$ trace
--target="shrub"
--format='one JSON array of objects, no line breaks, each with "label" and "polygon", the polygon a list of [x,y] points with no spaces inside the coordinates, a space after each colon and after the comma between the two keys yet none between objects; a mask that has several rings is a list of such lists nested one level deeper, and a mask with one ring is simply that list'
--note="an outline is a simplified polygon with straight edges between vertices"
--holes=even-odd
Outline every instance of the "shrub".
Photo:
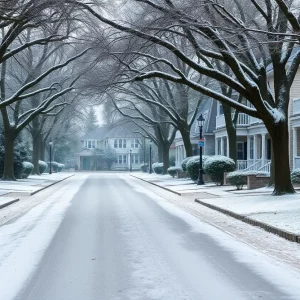
[{"label": "shrub", "polygon": [[140,167],[143,173],[144,171],[146,173],[148,168],[148,164],[146,162],[145,164],[141,164]]},{"label": "shrub", "polygon": [[152,166],[153,171],[157,174],[163,174],[163,163],[161,163],[155,162],[157,163],[153,163]]},{"label": "shrub", "polygon": [[[199,173],[200,161],[200,157],[198,156],[192,156],[194,157],[190,157],[186,165],[186,168],[190,177],[193,181],[196,181],[198,179]],[[202,157],[202,163],[204,166],[204,162],[210,157],[203,155]]]},{"label": "shrub", "polygon": [[[244,187],[242,186],[247,184],[247,176],[250,175],[259,175],[264,176],[268,175],[268,173],[256,171],[236,171],[228,173],[226,177],[230,185],[234,185],[236,186],[238,190],[243,188]],[[299,174],[300,176],[300,173]]]},{"label": "shrub", "polygon": [[46,162],[39,160],[39,173],[41,174],[45,172],[48,166]]},{"label": "shrub", "polygon": [[61,172],[64,168],[65,167],[64,164],[58,163],[58,165],[57,172]]},{"label": "shrub", "polygon": [[182,170],[186,172],[187,170],[187,164],[189,160],[191,157],[186,157],[186,159],[185,157],[181,163]]},{"label": "shrub", "polygon": [[300,169],[294,169],[291,174],[291,177],[292,183],[300,183]]},{"label": "shrub", "polygon": [[[58,166],[59,164],[57,162],[53,161],[52,160],[51,165],[52,172],[58,172]],[[48,162],[48,166],[50,169],[50,162]]]},{"label": "shrub", "polygon": [[231,159],[225,156],[218,155],[208,158],[204,163],[204,171],[211,177],[212,181],[213,181],[217,184],[223,185],[223,182],[224,172],[230,172],[235,170],[235,162]]},{"label": "shrub", "polygon": [[176,174],[177,176],[177,171],[181,171],[183,170],[179,167],[169,167],[167,170],[168,174],[174,178],[175,176]]},{"label": "shrub", "polygon": [[22,172],[22,178],[28,178],[28,177],[31,173],[34,167],[34,165],[32,163],[28,162],[22,162],[23,171]]},{"label": "shrub", "polygon": [[247,177],[248,173],[246,172],[239,171],[235,171],[227,174],[226,178],[228,181],[230,185],[234,185],[236,186],[238,190],[243,188],[243,185],[247,184]]},{"label": "shrub", "polygon": [[169,157],[169,166],[175,166],[176,159],[177,158],[173,155]]}]

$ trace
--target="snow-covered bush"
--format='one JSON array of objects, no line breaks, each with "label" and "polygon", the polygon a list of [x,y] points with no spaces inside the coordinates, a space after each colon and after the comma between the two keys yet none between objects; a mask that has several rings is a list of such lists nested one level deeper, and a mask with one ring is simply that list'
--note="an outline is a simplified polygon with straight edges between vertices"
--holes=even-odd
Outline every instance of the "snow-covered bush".
[{"label": "snow-covered bush", "polygon": [[[198,156],[193,156],[192,158],[191,156],[186,164],[186,168],[190,177],[193,181],[195,181],[197,180],[199,175],[200,161],[200,157]],[[210,157],[208,156],[203,155],[202,158],[202,167],[204,166],[204,162]]]},{"label": "snow-covered bush", "polygon": [[235,171],[227,174],[226,178],[228,182],[230,185],[234,185],[236,186],[238,190],[243,188],[244,187],[242,186],[247,184],[247,177],[248,173],[247,172],[239,171]]},{"label": "snow-covered bush", "polygon": [[39,173],[41,174],[45,172],[48,166],[47,163],[41,160],[39,160]]},{"label": "snow-covered bush", "polygon": [[64,169],[65,165],[60,163],[58,163],[58,167],[57,172],[60,172]]},{"label": "snow-covered bush", "polygon": [[143,173],[144,171],[146,173],[148,168],[148,164],[146,162],[145,164],[141,164],[140,167]]},{"label": "snow-covered bush", "polygon": [[174,178],[177,174],[177,171],[182,171],[182,168],[178,167],[169,167],[167,170],[168,174]]},{"label": "snow-covered bush", "polygon": [[32,163],[28,162],[22,162],[22,168],[23,166],[22,174],[22,178],[28,178],[28,177],[31,173],[34,167],[34,165]]},{"label": "snow-covered bush", "polygon": [[292,183],[300,183],[300,169],[294,169],[291,173],[291,177]]},{"label": "snow-covered bush", "polygon": [[[265,176],[269,175],[269,174],[265,172],[253,171],[234,171],[227,174],[226,178],[230,185],[234,185],[238,188],[236,189],[242,189],[244,184],[245,186],[247,183],[247,177],[248,175]],[[300,173],[299,174],[300,176]]]},{"label": "snow-covered bush", "polygon": [[157,163],[153,163],[152,166],[153,171],[157,174],[163,174],[163,163],[161,163],[155,162]]},{"label": "snow-covered bush", "polygon": [[235,170],[235,162],[231,159],[225,156],[217,155],[215,156],[209,157],[204,163],[204,172],[211,176],[212,181],[213,181],[217,184],[223,185],[224,181],[223,183],[224,172],[231,172]]},{"label": "snow-covered bush", "polygon": [[[53,161],[52,160],[51,165],[52,172],[58,172],[58,166],[59,164],[57,162]],[[50,161],[48,164],[48,165],[50,169]]]},{"label": "snow-covered bush", "polygon": [[185,157],[181,163],[182,170],[186,172],[187,170],[187,164],[189,160],[191,157],[186,157],[186,159]]}]

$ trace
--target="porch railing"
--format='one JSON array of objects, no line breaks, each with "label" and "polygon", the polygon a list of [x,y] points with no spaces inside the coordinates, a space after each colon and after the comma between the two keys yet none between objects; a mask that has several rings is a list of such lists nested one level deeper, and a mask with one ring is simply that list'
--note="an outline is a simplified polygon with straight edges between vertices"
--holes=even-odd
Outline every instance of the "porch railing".
[{"label": "porch railing", "polygon": [[262,160],[258,160],[251,165],[245,169],[243,170],[246,171],[258,171],[258,169],[262,167]]},{"label": "porch railing", "polygon": [[[239,113],[238,116],[237,125],[241,126],[245,126],[249,125],[249,115],[243,113]],[[218,115],[220,116],[216,116],[216,128],[220,128],[225,127],[225,119],[224,115]],[[232,114],[232,119],[234,116],[234,114]]]},{"label": "porch railing", "polygon": [[266,173],[270,173],[271,161],[268,161],[264,166],[260,167],[257,171],[263,172]]},{"label": "porch railing", "polygon": [[247,168],[247,160],[237,160],[237,170],[243,170]]}]

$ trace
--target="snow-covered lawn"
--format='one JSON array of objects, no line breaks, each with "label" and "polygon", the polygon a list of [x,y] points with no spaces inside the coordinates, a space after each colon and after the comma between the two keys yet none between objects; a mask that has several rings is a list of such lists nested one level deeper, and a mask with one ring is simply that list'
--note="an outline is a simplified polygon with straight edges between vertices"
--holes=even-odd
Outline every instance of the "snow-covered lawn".
[{"label": "snow-covered lawn", "polygon": [[72,173],[59,173],[47,174],[45,173],[39,176],[37,175],[30,175],[28,178],[24,179],[20,179],[16,181],[0,181],[0,195],[9,192],[33,192],[38,190],[45,186],[46,186],[54,182],[62,180],[72,175]]},{"label": "snow-covered lawn", "polygon": [[[218,186],[209,183],[202,186],[197,186],[196,184],[192,184],[187,185],[186,182],[190,181],[191,184],[192,181],[188,179],[180,180],[182,179],[174,179],[167,175],[163,175],[139,173],[133,175],[154,183],[159,186],[166,187],[187,196],[190,194],[197,198],[197,192],[198,190],[200,200],[213,205],[233,212],[270,225],[289,232],[300,235],[300,194],[280,196],[271,196],[272,188],[262,188],[254,190],[237,190],[232,186]],[[215,195],[212,197],[205,197],[205,193],[211,195]]]}]

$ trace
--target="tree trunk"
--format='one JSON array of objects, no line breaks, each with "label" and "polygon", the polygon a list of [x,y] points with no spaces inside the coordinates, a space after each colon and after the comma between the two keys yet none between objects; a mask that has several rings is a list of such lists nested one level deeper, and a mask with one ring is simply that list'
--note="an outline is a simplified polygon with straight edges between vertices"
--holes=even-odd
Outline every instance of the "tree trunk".
[{"label": "tree trunk", "polygon": [[163,146],[163,159],[162,157],[163,165],[163,174],[167,174],[167,170],[169,167],[169,154],[170,144],[165,143]]},{"label": "tree trunk", "polygon": [[194,156],[193,155],[193,150],[192,145],[190,139],[190,131],[183,128],[184,129],[180,129],[180,131],[182,138],[186,153],[186,157]]},{"label": "tree trunk", "polygon": [[[160,145],[157,146],[158,150],[158,162],[163,162],[163,154],[164,148],[163,150],[163,145],[158,144]],[[155,162],[154,160],[153,162]]]},{"label": "tree trunk", "polygon": [[14,175],[14,145],[15,137],[10,131],[4,133],[5,142],[4,143],[5,148],[4,163],[4,168],[3,173],[2,180],[9,181],[15,181],[16,179]]},{"label": "tree trunk", "polygon": [[34,168],[32,172],[33,175],[40,175],[39,167],[40,149],[40,137],[38,133],[34,134],[32,134],[33,144],[32,161]]},{"label": "tree trunk", "polygon": [[289,139],[288,126],[287,122],[281,122],[275,125],[273,123],[269,132],[271,136],[272,141],[273,153],[272,161],[274,164],[274,175],[275,173],[274,182],[274,188],[273,195],[293,194],[295,191],[291,182],[290,170],[289,161]]}]

